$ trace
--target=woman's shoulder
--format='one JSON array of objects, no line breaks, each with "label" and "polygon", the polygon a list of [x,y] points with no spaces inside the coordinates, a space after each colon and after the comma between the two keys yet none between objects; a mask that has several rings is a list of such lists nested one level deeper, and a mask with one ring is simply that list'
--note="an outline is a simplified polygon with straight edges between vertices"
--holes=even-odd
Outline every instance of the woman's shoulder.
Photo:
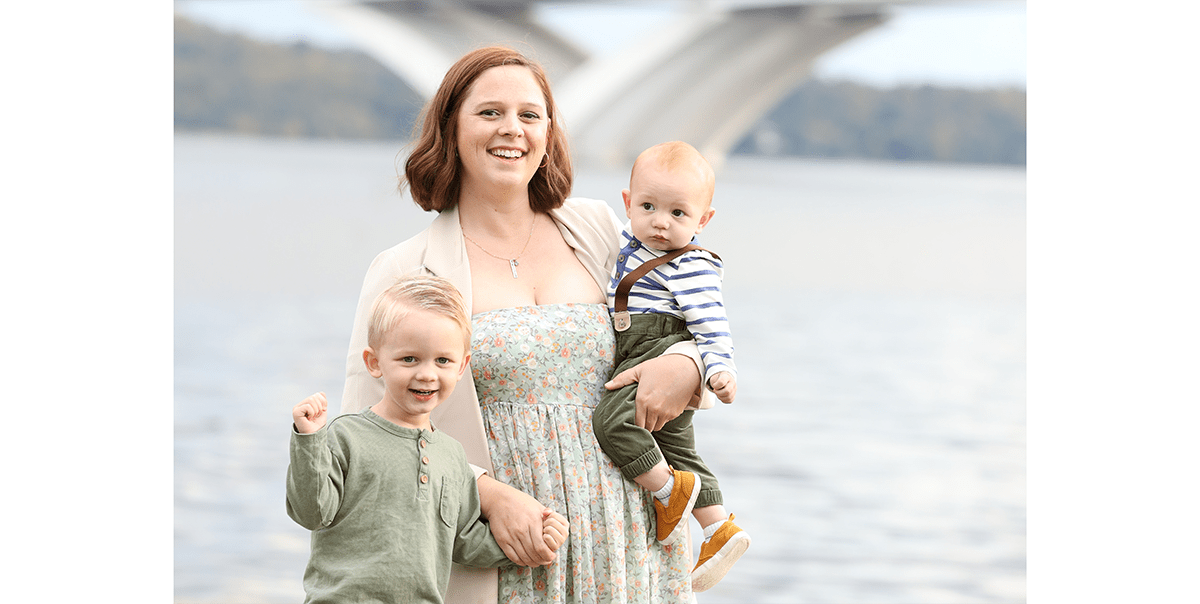
[{"label": "woman's shoulder", "polygon": [[552,212],[558,220],[573,229],[589,226],[607,234],[615,228],[619,230],[620,225],[614,212],[608,204],[601,200],[579,197],[573,197],[565,200],[564,205]]},{"label": "woman's shoulder", "polygon": [[597,284],[602,288],[606,282],[608,273],[614,264],[618,249],[620,226],[612,209],[603,201],[584,198],[568,198],[561,207],[551,211],[567,244],[575,250],[578,256],[595,279]]},{"label": "woman's shoulder", "polygon": [[559,209],[587,216],[602,216],[614,213],[605,201],[582,197],[570,197],[565,200],[563,206]]},{"label": "woman's shoulder", "polygon": [[414,266],[418,266],[423,262],[423,258],[429,244],[430,232],[433,226],[432,224],[414,235],[399,243],[378,253],[373,260],[370,266],[370,271],[383,270],[387,272],[393,272],[386,269],[400,269],[403,273]]}]

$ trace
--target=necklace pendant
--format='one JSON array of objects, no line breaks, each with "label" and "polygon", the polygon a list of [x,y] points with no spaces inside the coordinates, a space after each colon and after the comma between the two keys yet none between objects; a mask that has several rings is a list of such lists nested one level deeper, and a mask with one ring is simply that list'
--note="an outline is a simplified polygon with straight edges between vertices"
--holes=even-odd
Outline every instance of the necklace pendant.
[{"label": "necklace pendant", "polygon": [[519,263],[516,259],[511,259],[507,262],[509,262],[513,278],[516,279],[518,278],[517,267]]}]

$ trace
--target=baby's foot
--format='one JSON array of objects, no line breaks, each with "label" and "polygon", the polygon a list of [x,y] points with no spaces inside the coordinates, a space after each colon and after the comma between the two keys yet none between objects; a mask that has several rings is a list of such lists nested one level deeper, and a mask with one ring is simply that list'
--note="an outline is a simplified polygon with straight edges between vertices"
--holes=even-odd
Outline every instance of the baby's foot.
[{"label": "baby's foot", "polygon": [[672,470],[674,485],[671,491],[670,496],[665,506],[656,496],[653,500],[657,523],[657,538],[659,542],[666,544],[674,541],[673,535],[683,532],[677,530],[682,521],[690,515],[698,496],[701,487],[699,477],[691,472]]},{"label": "baby's foot", "polygon": [[734,515],[730,514],[729,519],[722,524],[711,538],[702,544],[698,563],[691,574],[692,592],[703,592],[715,586],[749,547],[751,540],[746,532],[733,523]]}]

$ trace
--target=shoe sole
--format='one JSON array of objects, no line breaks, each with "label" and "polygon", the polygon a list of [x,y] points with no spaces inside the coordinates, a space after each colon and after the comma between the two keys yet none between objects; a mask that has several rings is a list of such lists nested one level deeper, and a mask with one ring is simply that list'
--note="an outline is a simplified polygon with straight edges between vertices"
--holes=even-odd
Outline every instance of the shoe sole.
[{"label": "shoe sole", "polygon": [[742,531],[733,536],[716,554],[691,574],[692,591],[697,593],[705,591],[716,585],[747,550],[751,542],[749,535]]},{"label": "shoe sole", "polygon": [[701,489],[701,484],[700,477],[696,476],[694,481],[692,490],[688,502],[683,511],[679,522],[668,536],[664,539],[659,541],[662,545],[669,545],[679,540],[684,532],[681,528],[686,525],[692,512],[699,493]]}]

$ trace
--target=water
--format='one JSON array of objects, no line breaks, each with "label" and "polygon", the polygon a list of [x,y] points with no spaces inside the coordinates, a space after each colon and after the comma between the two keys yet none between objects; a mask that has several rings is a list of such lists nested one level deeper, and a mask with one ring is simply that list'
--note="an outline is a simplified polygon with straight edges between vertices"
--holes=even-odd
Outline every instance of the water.
[{"label": "water", "polygon": [[[696,417],[699,449],[721,479],[728,507],[754,538],[752,548],[720,585],[699,597],[701,603],[760,602],[843,604],[1022,602],[1026,600],[1024,221],[1025,172],[1004,168],[733,158],[718,175],[715,217],[700,241],[727,261],[726,296],[738,351],[739,399]],[[346,346],[361,277],[374,254],[422,229],[432,218],[394,193],[397,144],[305,142],[182,135],[176,136],[175,564],[176,603],[299,602],[309,534],[285,516],[283,489],[291,405],[315,390],[325,390],[338,405]],[[618,209],[626,170],[592,170],[578,174],[575,194],[606,199]]]}]

